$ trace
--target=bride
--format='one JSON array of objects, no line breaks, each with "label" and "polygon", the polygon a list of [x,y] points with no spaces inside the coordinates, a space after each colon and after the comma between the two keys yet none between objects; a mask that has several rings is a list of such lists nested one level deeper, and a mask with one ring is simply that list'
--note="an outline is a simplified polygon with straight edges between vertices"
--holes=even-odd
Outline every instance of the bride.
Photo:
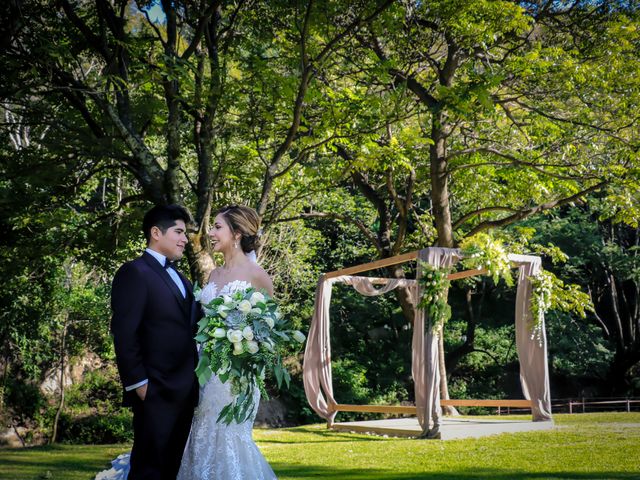
[{"label": "bride", "polygon": [[[208,383],[201,387],[199,404],[195,412],[191,430],[178,475],[178,480],[240,479],[276,479],[275,474],[252,440],[252,428],[257,408],[248,420],[240,424],[234,423],[227,425],[216,421],[223,407],[233,400],[230,384],[222,382],[213,374]],[[259,223],[259,218],[255,210],[242,206],[229,206],[219,210],[209,234],[214,251],[223,253],[224,265],[213,270],[202,292],[201,303],[205,305],[218,296],[231,294],[238,290],[244,290],[250,287],[265,291],[273,296],[273,285],[269,276],[250,256],[257,247]],[[254,395],[254,405],[258,405],[260,392],[256,387]]]},{"label": "bride", "polygon": [[[231,402],[234,396],[229,383],[224,383],[214,374],[209,381],[200,388],[199,403],[195,411],[189,438],[185,448],[177,480],[201,480],[226,479],[249,480],[276,479],[275,474],[252,439],[252,430],[257,408],[249,419],[240,424],[234,423],[227,425],[216,421],[223,407]],[[218,211],[209,234],[214,251],[223,253],[224,265],[213,270],[201,295],[201,303],[206,305],[216,297],[229,294],[252,287],[273,295],[273,286],[270,276],[256,263],[254,250],[258,247],[259,218],[255,210],[244,206],[231,205]],[[95,480],[126,480],[128,473],[128,453],[113,461],[112,469],[99,473]],[[254,406],[259,403],[260,392],[256,387],[254,395]]]}]

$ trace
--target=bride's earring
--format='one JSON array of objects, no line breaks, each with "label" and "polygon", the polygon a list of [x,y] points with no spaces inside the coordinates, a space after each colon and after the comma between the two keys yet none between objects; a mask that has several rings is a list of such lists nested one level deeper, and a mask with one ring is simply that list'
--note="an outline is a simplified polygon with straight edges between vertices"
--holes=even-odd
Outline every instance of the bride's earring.
[{"label": "bride's earring", "polygon": [[238,242],[236,239],[234,243],[234,248],[237,249],[238,247]]}]

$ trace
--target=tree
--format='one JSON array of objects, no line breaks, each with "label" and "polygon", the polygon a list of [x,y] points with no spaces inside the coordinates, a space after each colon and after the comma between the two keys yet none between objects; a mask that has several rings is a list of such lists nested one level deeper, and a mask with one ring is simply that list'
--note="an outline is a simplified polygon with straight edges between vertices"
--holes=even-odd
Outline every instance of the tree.
[{"label": "tree", "polygon": [[[260,179],[255,206],[262,217],[267,214],[275,182],[304,161],[312,150],[332,137],[321,130],[317,141],[301,123],[308,109],[308,93],[332,56],[364,23],[372,20],[392,2],[363,2],[345,9],[342,4],[308,1],[292,7],[289,2],[262,4],[249,1],[229,2],[160,2],[167,21],[161,26],[151,20],[146,10],[152,2],[106,1],[76,4],[60,0],[58,12],[42,9],[38,1],[18,2],[10,30],[12,34],[2,65],[12,74],[1,89],[6,111],[10,112],[15,130],[26,124],[50,132],[38,142],[46,145],[63,112],[72,118],[65,136],[66,156],[91,165],[90,178],[107,170],[121,173],[125,180],[125,194],[109,207],[113,217],[121,216],[125,204],[144,200],[159,204],[180,202],[193,205],[197,231],[192,233],[188,252],[196,278],[203,279],[213,265],[206,249],[208,221],[213,201],[236,196],[215,193],[228,190],[230,178],[250,185],[249,197],[255,198],[256,176]],[[239,139],[235,131],[245,133],[254,128],[257,157],[245,158],[248,136]],[[252,115],[276,108],[272,119]],[[235,193],[246,194],[244,187]]]},{"label": "tree", "polygon": [[[339,155],[352,161],[352,182],[371,203],[378,216],[373,228],[342,210],[337,218],[354,221],[377,248],[381,259],[401,251],[411,237],[410,219],[423,233],[422,246],[432,242],[443,247],[455,247],[460,239],[488,229],[502,228],[543,212],[580,201],[593,192],[606,191],[610,201],[627,203],[626,221],[637,221],[637,140],[634,136],[638,95],[637,75],[628,74],[639,69],[634,52],[638,45],[638,35],[632,24],[638,12],[625,4],[574,2],[568,6],[553,3],[471,2],[435,2],[396,4],[357,37],[361,47],[372,53],[373,57],[361,53],[353,58],[353,71],[367,71],[369,83],[380,87],[370,94],[386,97],[388,108],[399,104],[414,115],[397,122],[390,122],[375,134],[336,148]],[[443,397],[448,398],[443,353],[440,361]]]},{"label": "tree", "polygon": [[[587,341],[602,349],[610,351],[611,360],[604,365],[584,372],[573,372],[576,377],[591,377],[605,395],[631,395],[637,387],[633,382],[635,370],[640,362],[639,325],[638,305],[639,297],[638,260],[638,228],[611,221],[610,212],[599,210],[603,205],[602,198],[594,197],[590,206],[575,207],[564,212],[562,216],[554,215],[544,223],[532,222],[537,231],[536,236],[543,241],[550,241],[562,248],[570,257],[563,271],[565,278],[582,285],[591,295],[596,311],[587,318],[586,327],[596,330]],[[597,356],[596,349],[581,341],[578,349],[590,351],[593,358]],[[573,324],[570,329],[581,330]]]}]

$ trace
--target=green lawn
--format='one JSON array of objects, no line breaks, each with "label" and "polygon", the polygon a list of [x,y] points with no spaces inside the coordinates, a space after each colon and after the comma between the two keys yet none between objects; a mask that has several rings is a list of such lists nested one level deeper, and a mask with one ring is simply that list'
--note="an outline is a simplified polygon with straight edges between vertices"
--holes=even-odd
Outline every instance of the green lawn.
[{"label": "green lawn", "polygon": [[[525,433],[505,434],[477,439],[440,441],[436,440],[407,440],[327,431],[323,424],[286,429],[257,429],[255,439],[280,479],[437,479],[441,480],[514,479],[640,479],[640,413],[603,413],[597,414],[555,415],[555,430]],[[128,449],[127,445],[103,446],[59,446],[0,450],[0,480],[44,479],[85,480],[90,478],[113,458]]]}]

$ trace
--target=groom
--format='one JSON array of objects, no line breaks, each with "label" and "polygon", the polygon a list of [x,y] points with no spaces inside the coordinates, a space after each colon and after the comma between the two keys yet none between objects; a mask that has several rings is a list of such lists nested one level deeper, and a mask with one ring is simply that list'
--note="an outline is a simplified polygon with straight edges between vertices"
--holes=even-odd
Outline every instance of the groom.
[{"label": "groom", "polygon": [[111,302],[113,313],[111,324],[119,373],[124,389],[124,404],[133,408],[134,442],[131,455],[129,479],[175,480],[189,432],[195,406],[198,399],[198,388],[194,371],[197,361],[197,352],[194,337],[196,332],[195,328],[199,310],[194,299],[190,283],[171,263],[182,258],[187,241],[186,226],[191,219],[187,210],[180,205],[155,206],[146,213],[143,222],[143,231],[147,241],[147,248],[140,258],[126,263],[118,270],[113,281]]}]

